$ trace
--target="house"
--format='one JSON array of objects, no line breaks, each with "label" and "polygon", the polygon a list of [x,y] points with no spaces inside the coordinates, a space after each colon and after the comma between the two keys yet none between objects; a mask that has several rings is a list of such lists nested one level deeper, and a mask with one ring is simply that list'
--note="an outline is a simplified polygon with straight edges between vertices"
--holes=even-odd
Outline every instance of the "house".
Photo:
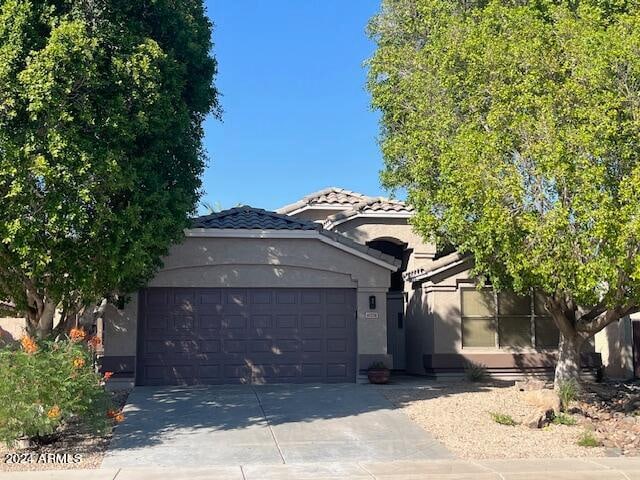
[{"label": "house", "polygon": [[[138,384],[353,382],[371,364],[378,361],[406,373],[439,377],[460,376],[469,362],[486,365],[494,375],[504,377],[552,372],[559,333],[535,296],[518,297],[489,289],[478,290],[470,277],[471,259],[454,252],[442,252],[414,232],[409,222],[413,211],[401,201],[369,196],[339,188],[329,188],[309,195],[274,212],[243,206],[195,219],[181,244],[173,246],[160,272],[120,310],[111,305],[105,314],[103,370],[135,377]],[[610,376],[628,377],[633,375],[631,322],[627,319],[602,331],[584,354],[585,366],[596,367],[601,358]]]}]

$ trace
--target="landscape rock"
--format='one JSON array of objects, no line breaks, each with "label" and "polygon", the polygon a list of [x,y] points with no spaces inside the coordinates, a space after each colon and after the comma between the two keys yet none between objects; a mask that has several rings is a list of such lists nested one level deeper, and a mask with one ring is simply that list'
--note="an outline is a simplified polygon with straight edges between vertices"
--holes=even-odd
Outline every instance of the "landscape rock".
[{"label": "landscape rock", "polygon": [[534,411],[524,419],[523,424],[531,428],[542,428],[548,425],[552,420],[554,416],[553,410],[538,409]]},{"label": "landscape rock", "polygon": [[558,395],[555,391],[548,389],[542,390],[533,390],[525,393],[525,401],[545,412],[550,410],[554,412],[556,415],[560,413],[560,407],[561,403]]},{"label": "landscape rock", "polygon": [[515,381],[515,388],[520,391],[524,391],[541,390],[545,388],[545,382],[541,380],[529,379],[522,381]]}]

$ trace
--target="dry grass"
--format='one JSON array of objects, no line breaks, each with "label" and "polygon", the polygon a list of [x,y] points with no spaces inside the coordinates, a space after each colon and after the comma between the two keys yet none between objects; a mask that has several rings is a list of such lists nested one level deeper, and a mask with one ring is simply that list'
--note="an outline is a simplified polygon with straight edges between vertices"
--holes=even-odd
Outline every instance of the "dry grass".
[{"label": "dry grass", "polygon": [[495,422],[490,412],[501,412],[513,418],[519,424],[533,410],[523,399],[524,393],[515,389],[512,382],[508,385],[470,383],[466,382],[444,384],[439,381],[419,386],[381,388],[381,392],[412,419],[434,436],[459,457],[467,459],[510,458],[532,458],[601,456],[606,453],[603,447],[588,448],[577,446],[585,427],[578,425],[551,425],[543,429],[532,429],[524,425],[506,426]]}]

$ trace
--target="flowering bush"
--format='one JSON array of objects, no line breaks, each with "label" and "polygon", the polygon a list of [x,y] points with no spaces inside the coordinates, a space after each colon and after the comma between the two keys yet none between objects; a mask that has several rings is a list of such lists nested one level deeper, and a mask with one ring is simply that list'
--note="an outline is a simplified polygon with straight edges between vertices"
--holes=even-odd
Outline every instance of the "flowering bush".
[{"label": "flowering bush", "polygon": [[18,439],[26,437],[35,439],[52,434],[71,419],[79,420],[94,431],[102,431],[119,418],[107,416],[111,406],[109,395],[104,388],[104,380],[92,367],[92,344],[83,342],[85,336],[83,331],[74,328],[69,340],[54,342],[37,342],[32,338],[25,336],[17,347],[10,347],[0,350],[0,441],[11,445]]}]

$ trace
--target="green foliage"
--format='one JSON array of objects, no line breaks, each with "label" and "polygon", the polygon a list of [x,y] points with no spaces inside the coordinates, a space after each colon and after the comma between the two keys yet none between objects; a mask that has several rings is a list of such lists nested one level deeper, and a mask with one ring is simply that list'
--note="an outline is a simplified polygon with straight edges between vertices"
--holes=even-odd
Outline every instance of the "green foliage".
[{"label": "green foliage", "polygon": [[145,282],[160,265],[160,257],[180,238],[200,197],[200,180],[205,158],[201,142],[203,120],[209,112],[219,115],[217,92],[212,82],[216,72],[216,60],[210,56],[212,26],[205,14],[202,0],[133,2],[121,0],[55,0],[37,1],[7,0],[0,3],[0,211],[0,299],[14,303],[18,313],[27,316],[31,330],[46,311],[50,315],[52,304],[67,315],[103,296],[132,291]]},{"label": "green foliage", "polygon": [[600,442],[597,438],[591,431],[585,430],[578,440],[577,445],[584,447],[596,447],[600,446]]},{"label": "green foliage", "polygon": [[562,409],[565,413],[569,410],[570,403],[576,400],[580,391],[580,388],[577,382],[573,379],[570,379],[559,382],[557,388],[557,392],[560,399]]},{"label": "green foliage", "polygon": [[575,418],[565,413],[560,413],[557,415],[553,417],[552,423],[553,423],[557,425],[562,425],[571,426],[576,425],[577,422]]},{"label": "green foliage", "polygon": [[379,361],[375,361],[377,362],[373,362],[369,365],[368,370],[386,370],[388,369],[386,365],[383,362]]},{"label": "green foliage", "polygon": [[493,421],[499,424],[507,426],[516,426],[518,423],[510,416],[506,414],[498,413],[494,412],[490,412],[491,418],[492,416]]},{"label": "green foliage", "polygon": [[91,355],[84,344],[64,342],[40,342],[35,353],[28,353],[22,349],[7,348],[0,350],[0,429],[0,442],[12,443],[16,440],[23,437],[33,438],[44,437],[53,433],[66,422],[76,417],[87,427],[95,431],[104,431],[112,422],[106,415],[111,403],[102,383],[101,378],[93,369]]},{"label": "green foliage", "polygon": [[413,220],[416,230],[440,245],[454,244],[461,253],[473,255],[475,276],[488,278],[496,288],[525,293],[533,289],[545,294],[545,304],[556,320],[565,316],[561,326],[562,335],[591,334],[637,308],[640,295],[640,76],[640,3],[620,0],[453,1],[445,0],[384,0],[382,11],[370,22],[370,34],[379,47],[369,62],[369,85],[373,107],[382,111],[381,146],[386,166],[381,179],[389,189],[404,188],[417,212]]},{"label": "green foliage", "polygon": [[488,380],[490,376],[487,369],[486,365],[480,363],[468,362],[465,366],[465,376],[468,381],[475,382],[482,382]]}]

